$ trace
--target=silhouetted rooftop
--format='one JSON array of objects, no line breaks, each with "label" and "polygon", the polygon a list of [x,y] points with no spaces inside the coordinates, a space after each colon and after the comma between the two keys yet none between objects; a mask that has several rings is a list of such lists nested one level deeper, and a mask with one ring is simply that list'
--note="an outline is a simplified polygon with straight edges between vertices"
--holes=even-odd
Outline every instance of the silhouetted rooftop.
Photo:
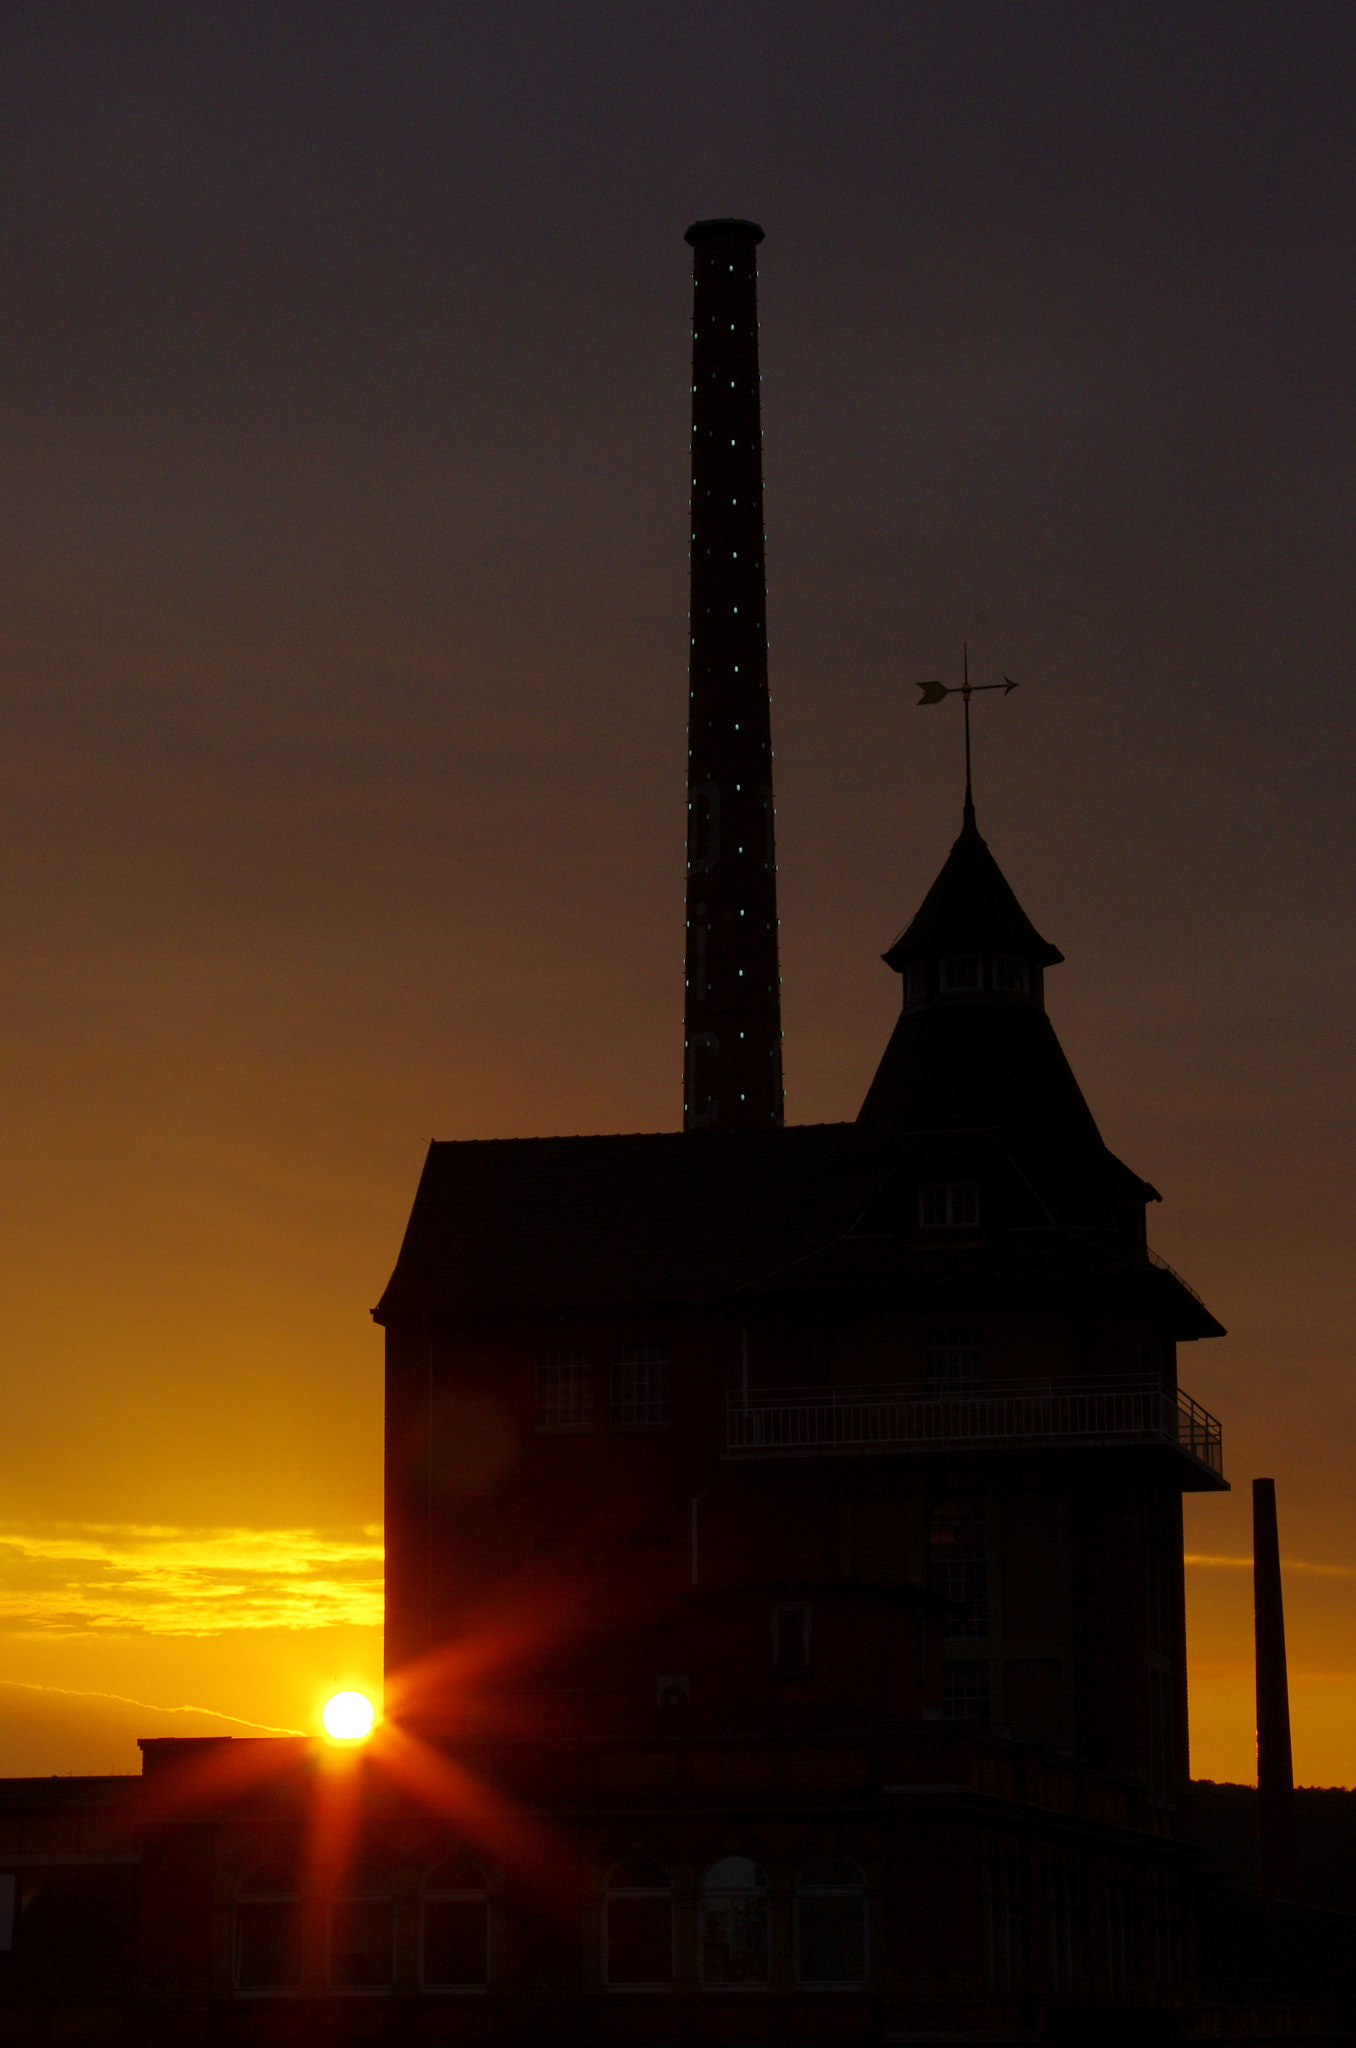
[{"label": "silhouetted rooftop", "polygon": [[1045,967],[1061,963],[1064,955],[1036,931],[975,825],[973,806],[967,806],[963,828],[916,915],[883,956],[889,965],[901,973],[908,958],[921,954],[964,951],[1013,953]]},{"label": "silhouetted rooftop", "polygon": [[[1095,1140],[1071,1159],[1066,1144],[1030,1133],[1019,1158],[999,1128],[897,1132],[859,1123],[742,1131],[432,1143],[394,1272],[374,1315],[382,1322],[429,1314],[472,1314],[513,1301],[526,1313],[602,1304],[672,1304],[767,1293],[882,1292],[915,1287],[1040,1286],[1114,1280],[1149,1291],[1182,1337],[1213,1335],[1219,1327],[1183,1283],[1151,1262],[1132,1225],[1145,1186]],[[983,1181],[989,1213],[984,1230],[941,1247],[918,1229],[918,1182],[953,1174]]]},{"label": "silhouetted rooftop", "polygon": [[691,244],[725,235],[750,239],[756,244],[764,240],[764,230],[758,225],[750,221],[732,217],[705,220],[693,223],[685,232],[685,240]]}]

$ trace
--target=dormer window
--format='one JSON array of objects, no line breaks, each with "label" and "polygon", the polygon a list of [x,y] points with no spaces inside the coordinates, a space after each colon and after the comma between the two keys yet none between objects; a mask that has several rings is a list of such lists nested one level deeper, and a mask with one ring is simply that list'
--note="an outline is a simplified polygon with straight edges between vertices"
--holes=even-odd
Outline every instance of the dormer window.
[{"label": "dormer window", "polygon": [[973,1229],[979,1225],[979,1192],[977,1182],[965,1181],[921,1184],[919,1190],[919,1223],[922,1230]]},{"label": "dormer window", "polygon": [[1028,961],[1022,956],[995,955],[992,964],[992,986],[996,992],[1021,995],[1028,995],[1030,988],[1030,977]]},{"label": "dormer window", "polygon": [[978,993],[983,985],[983,965],[982,956],[975,954],[956,954],[942,957],[940,984],[943,993]]},{"label": "dormer window", "polygon": [[915,958],[907,963],[905,974],[905,1001],[911,1003],[921,1000],[929,994],[929,962],[924,958]]}]

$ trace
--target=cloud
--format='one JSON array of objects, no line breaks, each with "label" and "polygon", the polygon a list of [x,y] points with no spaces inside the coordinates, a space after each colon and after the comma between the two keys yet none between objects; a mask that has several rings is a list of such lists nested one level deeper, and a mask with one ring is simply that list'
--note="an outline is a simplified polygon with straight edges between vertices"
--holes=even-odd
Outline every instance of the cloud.
[{"label": "cloud", "polygon": [[238,1630],[314,1630],[343,1624],[380,1625],[383,1612],[383,1542],[379,1526],[341,1530],[200,1528],[104,1523],[0,1524],[0,1630],[47,1634],[135,1634],[210,1636]]},{"label": "cloud", "polygon": [[188,1704],[166,1707],[115,1693],[52,1685],[47,1683],[0,1678],[0,1702],[4,1701],[6,1693],[14,1691],[59,1696],[65,1699],[105,1702],[131,1707],[158,1716],[188,1716],[226,1722],[269,1734],[282,1735],[305,1734],[303,1730],[251,1720],[219,1709]]},{"label": "cloud", "polygon": [[[1356,1579],[1356,1566],[1349,1566],[1288,1559],[1281,1560],[1283,1571],[1300,1574]],[[1189,1567],[1246,1569],[1251,1571],[1254,1558],[1247,1556],[1184,1553],[1184,1564]]]}]

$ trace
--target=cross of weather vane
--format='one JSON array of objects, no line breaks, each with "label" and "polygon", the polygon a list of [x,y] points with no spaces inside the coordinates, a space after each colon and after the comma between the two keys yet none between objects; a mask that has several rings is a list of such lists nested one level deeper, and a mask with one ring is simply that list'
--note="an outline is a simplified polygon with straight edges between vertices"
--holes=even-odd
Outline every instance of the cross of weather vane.
[{"label": "cross of weather vane", "polygon": [[971,782],[970,698],[977,691],[1002,691],[1006,695],[1019,686],[1016,682],[1005,676],[1002,683],[986,685],[971,685],[968,675],[968,643],[963,643],[963,683],[959,686],[947,686],[936,680],[923,682],[918,685],[922,694],[918,701],[919,706],[940,704],[949,693],[962,696],[964,716],[966,783],[965,800],[967,812],[973,809]]}]

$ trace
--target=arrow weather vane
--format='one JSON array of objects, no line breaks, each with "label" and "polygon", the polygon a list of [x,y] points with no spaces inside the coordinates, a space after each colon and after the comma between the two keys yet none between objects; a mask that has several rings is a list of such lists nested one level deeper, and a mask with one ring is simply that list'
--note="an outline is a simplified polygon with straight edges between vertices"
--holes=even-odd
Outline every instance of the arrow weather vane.
[{"label": "arrow weather vane", "polygon": [[918,701],[919,706],[940,704],[949,693],[961,695],[964,708],[965,754],[966,773],[965,810],[967,818],[972,817],[970,703],[971,695],[982,690],[1002,690],[1006,696],[1019,685],[1005,676],[1002,683],[986,685],[971,685],[968,675],[968,643],[963,643],[963,681],[961,686],[947,686],[936,680],[923,682],[918,685],[922,694]]}]

